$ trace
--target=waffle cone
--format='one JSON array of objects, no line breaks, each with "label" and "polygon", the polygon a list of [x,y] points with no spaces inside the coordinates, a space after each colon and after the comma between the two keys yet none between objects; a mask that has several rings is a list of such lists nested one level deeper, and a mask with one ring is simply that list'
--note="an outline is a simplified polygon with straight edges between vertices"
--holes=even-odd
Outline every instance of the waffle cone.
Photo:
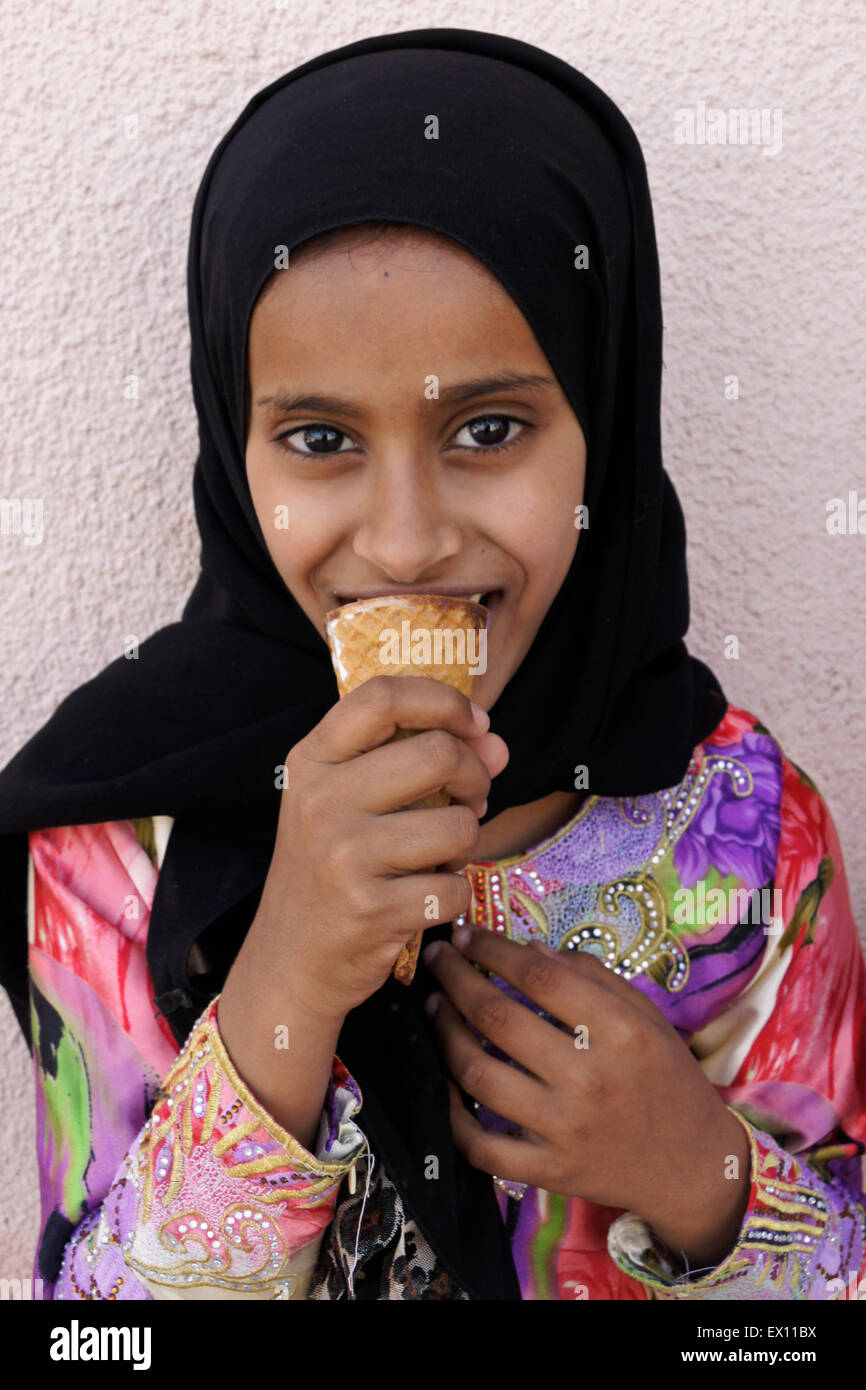
[{"label": "waffle cone", "polygon": [[[326,631],[341,699],[366,681],[381,674],[425,676],[447,682],[470,699],[481,639],[477,635],[486,629],[488,608],[466,599],[435,595],[403,595],[356,601],[326,614]],[[423,933],[419,930],[401,950],[392,972],[401,983],[410,984],[415,973]],[[435,808],[449,804],[451,797],[441,788],[413,802],[407,809]],[[389,742],[413,736],[417,731],[399,729]]]}]

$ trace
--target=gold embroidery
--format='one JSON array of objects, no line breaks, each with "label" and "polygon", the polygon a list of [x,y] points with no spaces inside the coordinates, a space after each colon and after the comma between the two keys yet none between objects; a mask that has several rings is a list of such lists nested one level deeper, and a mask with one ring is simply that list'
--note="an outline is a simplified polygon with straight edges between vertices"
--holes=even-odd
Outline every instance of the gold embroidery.
[{"label": "gold embroidery", "polygon": [[[146,1262],[124,1251],[125,1262],[140,1276],[160,1285],[192,1287],[220,1287],[240,1293],[274,1289],[273,1297],[284,1296],[279,1291],[285,1288],[287,1297],[292,1298],[298,1286],[298,1276],[285,1270],[288,1254],[284,1239],[275,1223],[242,1203],[227,1208],[220,1221],[218,1242],[214,1230],[196,1208],[174,1216],[163,1224],[158,1233],[159,1245],[176,1261],[170,1269]],[[252,1254],[256,1246],[247,1233],[256,1232],[262,1249],[258,1266],[241,1274],[231,1274],[232,1253],[236,1248],[246,1254]],[[175,1234],[171,1226],[177,1230],[186,1227],[182,1234]],[[204,1247],[199,1253],[195,1246]]]},{"label": "gold embroidery", "polygon": [[175,1132],[173,1146],[171,1178],[163,1200],[163,1205],[168,1206],[174,1201],[181,1188],[184,1168],[179,1136]]},{"label": "gold embroidery", "polygon": [[[586,950],[599,955],[603,962],[628,981],[642,972],[672,993],[683,989],[689,977],[689,957],[685,950],[668,929],[665,896],[650,874],[643,872],[637,875],[618,879],[599,889],[598,908],[607,917],[581,922],[564,933],[559,944],[559,950]],[[638,914],[639,924],[628,941],[624,942],[611,917],[621,918],[623,901],[633,902]]]},{"label": "gold embroidery", "polygon": [[[187,1094],[183,1096],[184,1102],[182,1109],[182,1119],[181,1128],[183,1153],[188,1156],[192,1149],[193,1144],[192,1125],[192,1106],[190,1102],[190,1096]],[[187,1081],[187,1087],[191,1089],[191,1081]]]},{"label": "gold embroidery", "polygon": [[[165,1078],[159,1091],[137,1155],[143,1217],[150,1220],[155,1196],[154,1156],[165,1141],[172,1147],[170,1180],[160,1203],[166,1208],[176,1199],[183,1185],[184,1159],[194,1148],[193,1123],[193,1099],[196,1081],[202,1077],[209,1087],[200,1143],[210,1142],[219,1118],[228,1127],[211,1146],[214,1157],[221,1158],[261,1127],[282,1147],[280,1152],[259,1155],[241,1162],[224,1164],[229,1177],[265,1176],[289,1165],[308,1180],[296,1187],[283,1186],[262,1192],[258,1199],[265,1203],[301,1201],[312,1208],[329,1199],[336,1184],[351,1168],[356,1156],[339,1160],[319,1159],[312,1155],[260,1107],[242,1083],[206,1014],[198,1022]],[[224,1080],[239,1098],[225,1115],[221,1117],[220,1104]],[[231,1117],[244,1104],[253,1118],[231,1126]]]},{"label": "gold embroidery", "polygon": [[[285,1154],[280,1153],[275,1153],[268,1155],[262,1155],[256,1158],[241,1161],[227,1166],[226,1170],[231,1176],[242,1177],[266,1174],[285,1167],[287,1162]],[[330,1179],[328,1184],[329,1188],[334,1181]]]},{"label": "gold embroidery", "polygon": [[355,1159],[320,1159],[310,1154],[299,1142],[262,1108],[246,1087],[236,1071],[218,1033],[208,1028],[208,1036],[213,1056],[225,1073],[228,1083],[234,1092],[242,1099],[247,1110],[284,1149],[291,1160],[292,1166],[301,1172],[322,1175],[321,1182],[304,1190],[307,1194],[325,1187],[336,1177],[343,1178]]},{"label": "gold embroidery", "polygon": [[515,934],[512,923],[509,902],[509,897],[513,896],[527,916],[537,928],[537,938],[546,943],[548,936],[548,923],[543,910],[539,904],[535,903],[529,895],[516,888],[511,888],[510,893],[503,895],[506,934],[509,939],[515,939]]},{"label": "gold embroidery", "polygon": [[[562,912],[560,889],[551,893],[550,910],[557,928],[555,934],[545,908],[548,895],[535,863],[595,810],[601,799],[595,794],[554,835],[528,851],[490,862],[469,864],[464,868],[473,890],[472,915],[475,925],[515,940],[524,939],[526,922],[530,935],[560,949],[589,951],[628,981],[643,972],[669,993],[682,991],[689,980],[690,958],[669,920],[667,896],[652,872],[669,855],[696,815],[712,777],[725,772],[737,798],[747,798],[755,787],[749,767],[723,750],[714,753],[698,750],[679,786],[644,797],[617,797],[616,811],[627,826],[647,828],[660,821],[656,846],[643,867],[598,887],[596,914],[567,927],[561,935],[556,915]],[[624,914],[623,905],[632,904],[632,913]],[[524,922],[514,920],[518,911]],[[603,844],[603,826],[598,832]]]},{"label": "gold embroidery", "polygon": [[[203,1287],[218,1287],[242,1293],[260,1289],[273,1290],[270,1297],[275,1301],[285,1298],[293,1299],[298,1286],[298,1276],[288,1273],[254,1281],[242,1276],[224,1278],[214,1277],[195,1278],[188,1273],[176,1275],[149,1265],[126,1254],[127,1265],[147,1284],[148,1280],[157,1285],[181,1285],[185,1288]],[[281,1291],[287,1288],[292,1291],[285,1294]]]},{"label": "gold embroidery", "polygon": [[[257,1130],[259,1126],[255,1119],[235,1126],[229,1130],[218,1140],[212,1146],[212,1152],[217,1156],[222,1156],[228,1149],[232,1148]],[[275,1155],[280,1161],[285,1162],[285,1155]]]},{"label": "gold embroidery", "polygon": [[639,797],[619,797],[618,811],[621,818],[628,826],[635,828],[641,828],[655,820],[656,811],[652,808],[641,804]]},{"label": "gold embroidery", "polygon": [[220,1098],[218,1089],[214,1084],[209,1089],[208,1099],[201,1132],[201,1144],[207,1144],[211,1139],[217,1118],[219,1114]]}]

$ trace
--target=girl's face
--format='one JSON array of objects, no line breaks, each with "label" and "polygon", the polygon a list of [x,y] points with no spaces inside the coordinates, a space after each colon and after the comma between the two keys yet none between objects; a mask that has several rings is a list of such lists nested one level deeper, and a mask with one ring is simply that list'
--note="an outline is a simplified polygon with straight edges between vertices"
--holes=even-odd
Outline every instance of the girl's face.
[{"label": "girl's face", "polygon": [[252,498],[271,557],[289,590],[325,641],[325,613],[355,598],[411,591],[491,596],[485,672],[473,678],[473,700],[489,710],[519,666],[570,567],[578,539],[574,510],[582,501],[587,452],[579,423],[525,319],[498,280],[463,248],[413,229],[410,239],[387,237],[358,249],[356,236],[348,232],[312,256],[293,250],[289,269],[273,276],[253,313],[249,335],[247,472]]}]

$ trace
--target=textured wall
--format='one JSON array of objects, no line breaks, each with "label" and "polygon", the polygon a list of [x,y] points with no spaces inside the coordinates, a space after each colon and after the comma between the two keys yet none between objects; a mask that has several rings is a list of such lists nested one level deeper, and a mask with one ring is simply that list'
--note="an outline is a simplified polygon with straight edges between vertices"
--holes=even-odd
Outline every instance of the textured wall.
[{"label": "textured wall", "polygon": [[[645,152],[656,213],[666,328],[663,416],[666,464],[681,497],[688,525],[692,604],[691,649],[717,670],[730,698],[756,713],[819,784],[839,827],[857,921],[866,932],[866,810],[862,794],[866,660],[862,639],[866,535],[827,535],[827,501],[859,488],[864,501],[863,267],[866,190],[859,153],[866,112],[862,72],[866,45],[859,7],[844,0],[773,0],[761,6],[725,0],[592,0],[414,6],[403,2],[330,5],[329,0],[162,0],[76,0],[75,6],[6,6],[0,24],[7,79],[0,163],[2,186],[3,498],[43,499],[42,542],[0,534],[4,716],[0,740],[2,764],[46,720],[62,697],[117,656],[129,634],[142,638],[176,617],[196,574],[198,549],[190,486],[197,437],[186,368],[185,253],[193,197],[210,151],[256,89],[315,54],[367,35],[432,25],[493,30],[525,39],[572,62],[612,96],[633,123]],[[38,1216],[31,1067],[5,996],[0,996],[0,1172],[0,1274],[29,1275]],[[677,112],[705,107],[764,109],[768,125],[752,144],[676,141]],[[725,399],[725,378],[739,378],[739,400]],[[124,398],[129,375],[140,378],[139,400]],[[739,658],[724,655],[728,635],[739,640]]]}]

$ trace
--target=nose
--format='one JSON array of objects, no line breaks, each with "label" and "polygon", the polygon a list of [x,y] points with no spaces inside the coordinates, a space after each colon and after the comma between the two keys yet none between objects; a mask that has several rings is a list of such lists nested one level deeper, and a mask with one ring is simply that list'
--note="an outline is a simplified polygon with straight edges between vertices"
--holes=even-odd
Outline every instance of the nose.
[{"label": "nose", "polygon": [[379,468],[366,496],[364,516],[355,533],[353,547],[356,554],[397,583],[412,583],[438,564],[459,553],[463,544],[462,530],[454,516],[448,513],[438,488],[427,471],[404,461],[397,468]]}]

